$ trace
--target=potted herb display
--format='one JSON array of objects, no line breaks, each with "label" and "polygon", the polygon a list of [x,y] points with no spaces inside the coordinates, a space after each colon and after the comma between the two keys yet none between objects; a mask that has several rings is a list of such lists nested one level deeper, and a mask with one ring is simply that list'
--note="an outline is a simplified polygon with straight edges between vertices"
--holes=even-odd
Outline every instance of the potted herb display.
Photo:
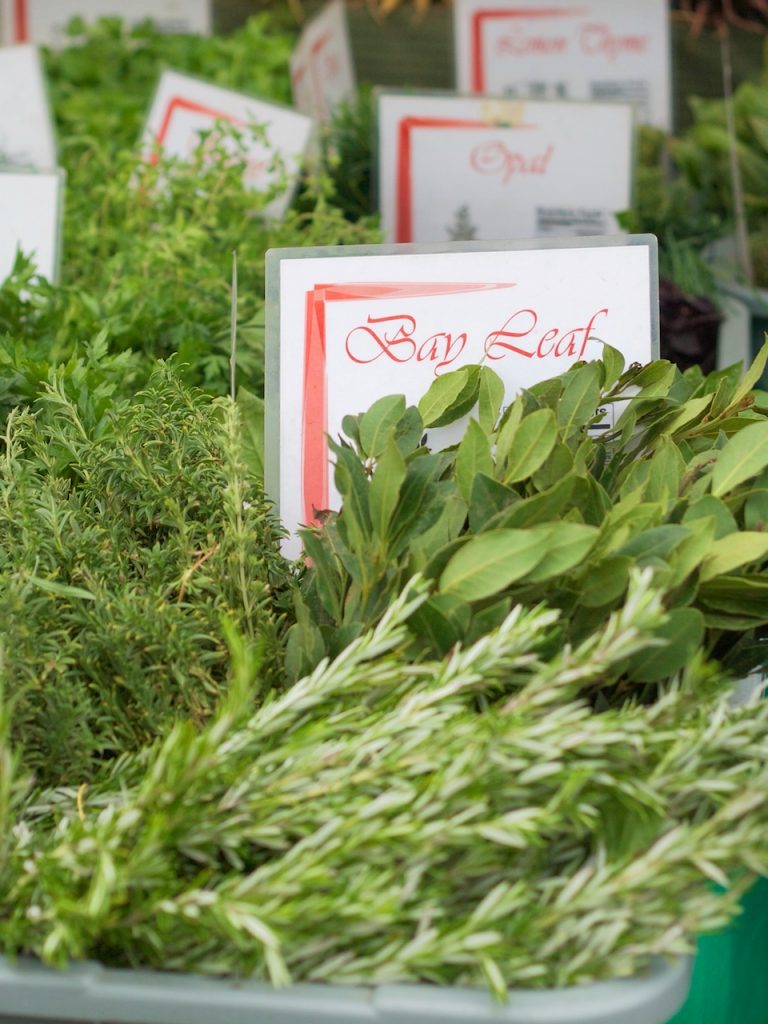
[{"label": "potted herb display", "polygon": [[[23,254],[0,292],[0,1021],[175,1024],[498,1021],[514,1024],[665,1024],[684,1002],[697,935],[722,929],[768,863],[768,702],[732,706],[732,680],[763,666],[768,606],[768,427],[764,393],[754,390],[768,358],[763,349],[748,372],[681,370],[665,360],[627,367],[613,349],[505,402],[503,383],[485,366],[441,376],[414,407],[395,394],[347,417],[333,444],[339,507],[303,533],[304,555],[294,564],[281,554],[282,527],[262,487],[263,257],[267,247],[377,240],[360,192],[343,186],[348,154],[361,153],[367,107],[341,115],[333,174],[307,172],[293,207],[279,224],[261,216],[268,197],[245,193],[236,138],[213,139],[188,162],[140,166],[135,146],[153,83],[162,64],[285,100],[291,38],[261,17],[227,40],[168,37],[103,21],[72,48],[46,56],[69,186],[61,285],[38,279]],[[434,433],[449,423],[461,440],[440,451]],[[457,234],[473,232],[467,211],[457,216]],[[236,248],[241,282],[229,276]]]},{"label": "potted herb display", "polygon": [[[744,182],[745,250],[749,256],[748,264],[738,254],[733,235],[724,237],[708,249],[730,322],[725,328],[741,332],[743,339],[737,340],[748,356],[760,347],[768,322],[767,286],[768,272],[764,202],[761,197],[764,170],[768,163],[761,128],[768,105],[768,89],[761,83],[744,83],[735,92],[733,102],[740,166]],[[694,122],[690,130],[673,144],[674,158],[685,177],[720,223],[720,234],[732,224],[733,198],[727,183],[728,138],[726,128],[724,103],[716,100],[693,100]]]},{"label": "potted herb display", "polygon": [[[64,762],[45,776],[39,751],[51,736],[24,711],[31,654],[50,659],[34,642],[45,618],[16,613],[19,635],[4,659],[2,853],[0,866],[3,950],[70,968],[61,974],[27,960],[6,962],[0,977],[3,1013],[11,1018],[157,1021],[236,1020],[246,1007],[271,1019],[427,1020],[666,1021],[684,998],[692,937],[726,922],[765,861],[768,706],[730,707],[726,675],[763,663],[760,632],[768,616],[764,579],[768,424],[751,391],[768,351],[744,379],[732,372],[683,376],[665,361],[623,371],[619,354],[607,349],[605,358],[534,387],[501,412],[502,385],[491,371],[474,367],[443,376],[414,408],[394,395],[344,423],[348,441],[336,449],[341,511],[304,535],[310,562],[294,584],[268,539],[269,521],[239,457],[234,409],[194,395],[164,370],[145,396],[88,425],[59,388],[36,419],[17,413],[3,470],[6,517],[29,543],[29,556],[4,555],[3,572],[17,603],[51,602],[67,655],[37,674],[42,695],[80,677],[94,698],[93,722],[105,727],[124,705],[121,668],[107,689],[91,651],[124,619],[107,614],[122,592],[175,627],[160,629],[138,677],[174,680],[181,699],[191,664],[179,631],[225,609],[228,652],[218,684],[199,679],[213,709],[194,699],[165,734],[98,742],[75,776]],[[185,425],[187,480],[178,479],[178,505],[163,502],[145,520],[120,493],[160,478],[179,452],[158,448],[147,465],[130,442],[138,429],[151,430],[156,407]],[[442,453],[428,450],[430,429],[473,412],[459,445]],[[291,593],[295,604],[282,684],[262,638],[284,635]],[[110,580],[97,565],[122,530],[137,546]],[[50,534],[50,553],[32,565],[33,525],[50,520],[79,526]],[[613,431],[589,433],[596,409],[629,402]],[[14,505],[47,510],[47,519],[20,519]],[[221,511],[201,512],[218,492]]]},{"label": "potted herb display", "polygon": [[[127,29],[114,19],[91,25],[70,48],[44,53],[59,140],[59,158],[67,176],[60,284],[54,285],[36,276],[32,264],[22,256],[13,275],[0,286],[0,415],[20,403],[32,403],[57,366],[80,374],[82,388],[127,398],[146,383],[156,358],[176,355],[185,380],[218,395],[228,391],[230,375],[230,278],[233,249],[239,253],[238,365],[243,383],[240,406],[252,439],[261,433],[260,393],[263,387],[263,328],[264,252],[272,246],[318,242],[369,242],[380,238],[372,220],[359,214],[354,225],[329,198],[324,178],[305,176],[300,197],[280,223],[265,221],[262,214],[269,197],[242,188],[245,154],[234,135],[212,139],[187,162],[164,160],[155,165],[139,164],[138,140],[157,79],[166,65],[277,101],[286,101],[290,94],[287,66],[294,38],[261,15],[227,37],[164,36],[148,26]],[[107,357],[115,355],[123,360],[119,372]],[[265,55],[258,63],[250,59],[253,51]],[[257,444],[249,452],[260,462]]]}]

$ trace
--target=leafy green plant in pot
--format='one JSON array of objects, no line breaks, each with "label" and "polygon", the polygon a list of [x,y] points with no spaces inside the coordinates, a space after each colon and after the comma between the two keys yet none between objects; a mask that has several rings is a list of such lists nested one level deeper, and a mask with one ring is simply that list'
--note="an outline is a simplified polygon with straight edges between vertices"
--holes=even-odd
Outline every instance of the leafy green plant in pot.
[{"label": "leafy green plant in pot", "polygon": [[720,43],[723,92],[721,100],[690,99],[695,122],[682,138],[672,142],[673,157],[684,176],[719,220],[721,240],[709,248],[708,256],[716,268],[721,304],[727,314],[723,332],[724,346],[747,363],[762,345],[768,325],[768,271],[764,188],[767,164],[765,128],[768,97],[765,82],[745,82],[734,90],[731,48],[731,26],[765,35],[766,27],[764,0],[721,3],[710,0],[683,0],[682,13],[691,23],[693,36],[708,28],[714,31]]},{"label": "leafy green plant in pot", "polygon": [[764,0],[680,0],[681,15],[690,23],[692,35],[696,36],[709,27],[716,33],[720,46],[723,92],[722,108],[725,132],[725,151],[728,163],[728,171],[725,181],[730,194],[730,208],[735,223],[737,254],[741,269],[748,283],[754,283],[753,266],[749,242],[749,231],[745,191],[748,186],[745,177],[738,135],[736,106],[733,85],[733,65],[731,49],[731,26],[737,26],[763,35],[766,31],[766,6]]},{"label": "leafy green plant in pot", "polygon": [[647,232],[656,235],[659,241],[659,299],[661,356],[673,362],[682,370],[698,364],[706,374],[716,368],[719,328],[722,317],[716,298],[715,275],[704,254],[707,246],[719,236],[721,229],[720,219],[707,208],[700,195],[681,175],[673,173],[670,151],[672,140],[659,129],[641,125],[638,134],[633,207],[619,216],[622,226],[630,232]]},{"label": "leafy green plant in pot", "polygon": [[[500,416],[505,389],[489,367],[468,367],[438,379],[417,407],[407,407],[401,395],[381,399],[368,412],[343,420],[348,440],[331,441],[343,510],[302,536],[313,567],[304,576],[298,624],[289,639],[289,661],[297,675],[377,621],[391,596],[416,571],[435,582],[436,591],[414,621],[413,648],[444,654],[454,643],[472,641],[508,613],[511,602],[544,602],[564,612],[562,642],[576,642],[621,605],[632,565],[651,566],[671,614],[669,633],[647,666],[633,665],[634,684],[667,679],[699,647],[736,674],[749,670],[765,658],[760,633],[768,620],[768,591],[760,569],[768,550],[765,530],[768,430],[761,395],[752,390],[768,356],[765,348],[744,378],[736,367],[705,376],[697,369],[684,374],[664,360],[624,371],[619,354],[607,348],[604,361],[580,365],[519,395]],[[444,451],[429,450],[429,436],[475,409],[460,443]],[[600,430],[602,416],[623,409],[612,428]]]},{"label": "leafy green plant in pot", "polygon": [[[731,190],[726,187],[730,144],[724,102],[715,100],[692,100],[695,121],[689,131],[672,145],[674,158],[690,185],[697,190],[703,202],[720,223],[720,238],[707,250],[722,298],[721,303],[728,313],[740,348],[748,352],[757,350],[762,343],[768,323],[768,265],[766,239],[768,232],[767,209],[764,196],[764,184],[768,163],[765,128],[768,123],[768,87],[761,83],[744,83],[735,92],[733,98],[734,130],[743,184],[743,222],[741,252],[739,257],[734,228],[734,199]],[[730,330],[727,320],[725,330]]]}]

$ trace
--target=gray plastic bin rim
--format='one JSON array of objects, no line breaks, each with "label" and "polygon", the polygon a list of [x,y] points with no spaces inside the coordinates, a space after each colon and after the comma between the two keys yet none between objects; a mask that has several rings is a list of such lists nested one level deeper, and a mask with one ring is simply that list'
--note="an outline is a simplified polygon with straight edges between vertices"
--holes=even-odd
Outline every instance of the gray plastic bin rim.
[{"label": "gray plastic bin rim", "polygon": [[643,976],[570,988],[543,990],[511,990],[508,1003],[500,1005],[483,990],[420,985],[383,985],[370,988],[319,984],[299,984],[279,991],[261,983],[157,971],[105,968],[89,961],[59,971],[30,960],[8,961],[0,956],[0,1024],[83,1022],[90,1024],[333,1024],[376,1022],[387,1024],[477,1024],[485,1021],[509,1024],[650,1024],[665,1024],[684,1003],[690,984],[691,958],[655,962]]}]

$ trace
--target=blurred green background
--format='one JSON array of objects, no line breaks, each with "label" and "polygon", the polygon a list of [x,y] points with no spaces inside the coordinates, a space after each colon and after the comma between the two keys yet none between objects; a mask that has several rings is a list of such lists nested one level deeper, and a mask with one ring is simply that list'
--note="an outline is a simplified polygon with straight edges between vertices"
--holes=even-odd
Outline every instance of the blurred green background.
[{"label": "blurred green background", "polygon": [[[378,85],[432,88],[453,88],[452,9],[445,3],[433,3],[426,15],[419,15],[409,0],[390,14],[381,17],[366,0],[353,0],[348,6],[350,32],[359,81]],[[694,38],[687,27],[672,16],[672,65],[675,101],[675,131],[681,131],[691,123],[686,97],[692,95],[714,97],[722,94],[719,43],[711,31]],[[298,27],[294,6],[286,0],[214,0],[214,23],[217,31],[228,32],[240,25],[249,15],[266,9],[288,27]],[[763,64],[763,39],[756,33],[733,28],[731,32],[735,84],[759,74]],[[300,0],[305,16],[310,16],[322,7],[324,0]]]}]

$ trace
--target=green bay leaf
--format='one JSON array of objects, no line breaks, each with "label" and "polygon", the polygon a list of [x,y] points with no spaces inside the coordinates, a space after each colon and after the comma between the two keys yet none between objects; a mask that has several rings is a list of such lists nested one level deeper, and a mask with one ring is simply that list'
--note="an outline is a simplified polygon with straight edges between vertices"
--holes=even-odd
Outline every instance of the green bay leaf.
[{"label": "green bay leaf", "polygon": [[595,545],[599,532],[596,527],[583,524],[565,522],[554,527],[547,541],[546,552],[543,558],[527,576],[526,580],[530,582],[539,582],[563,575],[573,569],[583,561]]},{"label": "green bay leaf", "polygon": [[740,430],[731,437],[720,452],[712,471],[712,493],[716,496],[727,494],[742,483],[761,472],[768,464],[768,421],[758,421]]},{"label": "green bay leaf", "polygon": [[702,565],[700,575],[701,581],[708,581],[718,576],[727,574],[740,567],[765,558],[768,554],[768,534],[754,531],[744,531],[724,536],[712,542],[709,552]]},{"label": "green bay leaf", "polygon": [[359,420],[359,436],[363,451],[368,456],[376,458],[381,454],[387,444],[390,433],[405,412],[406,404],[404,396],[400,395],[389,395],[379,399],[372,404],[370,408]]},{"label": "green bay leaf", "polygon": [[456,552],[444,568],[439,583],[441,592],[452,594],[465,601],[481,600],[499,592],[531,571],[546,555],[548,542],[552,531],[549,527],[526,530],[500,529],[475,536]]},{"label": "green bay leaf", "polygon": [[471,419],[457,450],[455,468],[456,480],[460,493],[468,504],[471,500],[475,477],[479,474],[483,474],[488,477],[492,477],[494,472],[494,465],[491,453],[490,438],[476,420]]},{"label": "green bay leaf", "polygon": [[513,483],[526,479],[542,466],[554,448],[558,433],[555,415],[551,409],[545,408],[533,412],[522,419],[514,434],[509,447],[503,480],[507,484]]},{"label": "green bay leaf", "polygon": [[630,661],[626,671],[631,680],[644,683],[658,682],[665,679],[684,668],[696,650],[700,648],[703,641],[705,625],[702,613],[694,608],[677,608],[669,612],[667,620],[655,632],[656,638],[663,642],[658,646],[649,647],[633,657]]}]

